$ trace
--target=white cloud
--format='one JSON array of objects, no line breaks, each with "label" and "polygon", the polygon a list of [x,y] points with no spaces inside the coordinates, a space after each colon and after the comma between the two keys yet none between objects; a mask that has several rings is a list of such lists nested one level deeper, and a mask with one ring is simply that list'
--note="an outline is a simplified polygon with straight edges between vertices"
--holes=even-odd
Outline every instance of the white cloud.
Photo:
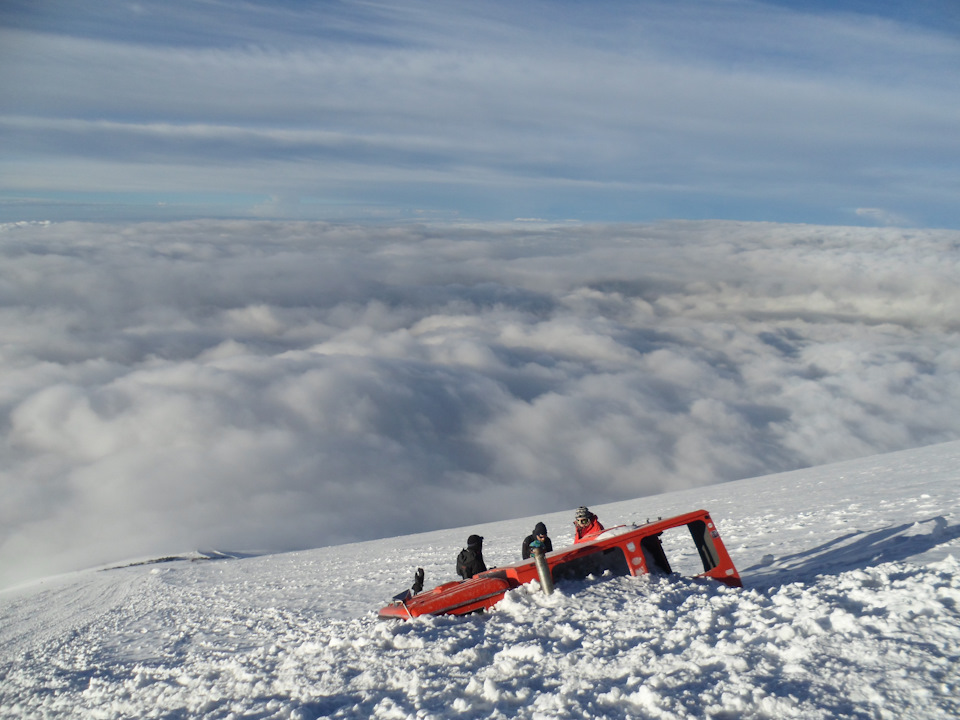
[{"label": "white cloud", "polygon": [[872,221],[878,224],[888,226],[898,226],[902,227],[911,225],[907,218],[901,215],[879,208],[857,208],[855,212],[858,217],[864,218]]},{"label": "white cloud", "polygon": [[[30,15],[2,32],[6,106],[0,125],[16,153],[3,157],[0,188],[8,193],[202,193],[257,196],[234,198],[234,214],[259,213],[274,217],[331,217],[348,205],[408,212],[413,207],[474,217],[813,217],[845,222],[851,208],[894,205],[922,225],[953,212],[958,147],[953,73],[960,50],[950,34],[851,16],[773,9],[760,3],[697,3],[694,13],[670,3],[594,5],[588,14],[570,4],[405,4],[402,8],[350,3],[296,13],[256,2],[229,9],[168,2],[150,21],[113,7],[79,11],[64,3]],[[307,198],[306,202],[264,203],[263,198]]]},{"label": "white cloud", "polygon": [[205,546],[282,549],[377,537],[619,499],[952,439],[960,434],[957,325],[960,236],[955,232],[727,223],[668,223],[650,226],[576,225],[443,225],[366,227],[315,223],[205,222],[129,225],[0,225],[1,385],[0,560],[6,583],[19,577],[125,557]]}]

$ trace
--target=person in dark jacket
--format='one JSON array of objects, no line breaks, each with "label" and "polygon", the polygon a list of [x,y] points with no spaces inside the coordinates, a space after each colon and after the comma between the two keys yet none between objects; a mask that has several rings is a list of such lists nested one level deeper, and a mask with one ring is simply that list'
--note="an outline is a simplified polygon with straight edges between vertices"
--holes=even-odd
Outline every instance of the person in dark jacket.
[{"label": "person in dark jacket", "polygon": [[584,542],[595,537],[604,531],[604,527],[599,521],[596,515],[591,512],[587,507],[582,506],[577,509],[575,516],[575,531],[574,544]]},{"label": "person in dark jacket", "polygon": [[459,575],[464,579],[468,579],[479,573],[483,572],[487,570],[482,554],[482,544],[483,538],[478,535],[470,535],[467,542],[467,547],[462,549],[457,558],[456,568]]},{"label": "person in dark jacket", "polygon": [[393,600],[399,600],[404,602],[414,597],[422,591],[425,577],[423,568],[417,568],[417,569],[414,575],[414,580],[410,588],[399,593],[393,596]]},{"label": "person in dark jacket", "polygon": [[531,557],[531,552],[532,548],[539,547],[545,553],[553,551],[551,539],[547,536],[547,528],[543,522],[538,522],[535,527],[532,534],[527,536],[523,541],[522,546],[522,558],[527,559]]}]

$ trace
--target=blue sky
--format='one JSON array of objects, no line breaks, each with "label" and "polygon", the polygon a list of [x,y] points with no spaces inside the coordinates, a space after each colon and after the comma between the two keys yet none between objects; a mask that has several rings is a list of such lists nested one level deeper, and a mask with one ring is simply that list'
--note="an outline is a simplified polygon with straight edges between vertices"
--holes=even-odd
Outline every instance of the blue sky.
[{"label": "blue sky", "polygon": [[834,224],[960,228],[960,15],[955,2],[766,2],[695,0],[688,2],[332,2],[104,1],[92,3],[5,0],[0,10],[0,221],[81,219],[126,221],[214,217],[357,220],[513,220],[518,218],[618,222],[705,218]]}]

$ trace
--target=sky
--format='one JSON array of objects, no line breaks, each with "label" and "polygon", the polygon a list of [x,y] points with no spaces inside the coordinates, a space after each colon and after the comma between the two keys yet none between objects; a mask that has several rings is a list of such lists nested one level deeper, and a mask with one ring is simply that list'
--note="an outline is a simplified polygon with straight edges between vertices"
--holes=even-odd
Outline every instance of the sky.
[{"label": "sky", "polygon": [[0,592],[0,719],[96,717],[105,720],[150,717],[394,720],[398,718],[488,720],[711,718],[834,720],[940,720],[960,715],[960,441],[940,445],[594,507],[607,527],[641,525],[648,519],[707,508],[744,583],[741,589],[691,577],[700,558],[686,530],[668,531],[660,538],[675,574],[561,579],[548,597],[535,581],[514,589],[483,615],[380,620],[375,612],[410,584],[415,566],[425,569],[425,590],[455,580],[454,559],[469,533],[482,533],[487,564],[502,567],[520,562],[521,539],[543,519],[558,551],[571,544],[573,510],[287,554],[250,557],[191,553],[157,562],[128,563],[55,577]]},{"label": "sky", "polygon": [[0,13],[0,220],[172,220],[204,217],[377,221],[432,220],[507,221],[522,218],[611,222],[716,219],[870,226],[959,228],[960,13],[954,0],[918,0],[914,2],[694,0],[679,2],[269,2],[4,0]]},{"label": "sky", "polygon": [[17,223],[0,227],[0,585],[131,557],[209,548],[249,551],[296,550],[532,515],[698,487],[960,438],[960,231],[696,221],[643,224],[365,224],[211,219],[160,223]]}]

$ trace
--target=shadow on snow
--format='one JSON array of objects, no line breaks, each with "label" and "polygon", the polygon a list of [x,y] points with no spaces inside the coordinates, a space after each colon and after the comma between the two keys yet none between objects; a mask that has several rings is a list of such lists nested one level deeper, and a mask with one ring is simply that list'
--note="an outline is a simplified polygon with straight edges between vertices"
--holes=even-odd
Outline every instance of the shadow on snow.
[{"label": "shadow on snow", "polygon": [[[801,552],[777,558],[769,554],[758,563],[741,571],[747,587],[774,587],[827,574],[832,575],[887,563],[907,560],[960,537],[960,525],[949,526],[944,516],[937,516],[925,521],[912,522],[868,532],[854,532],[830,539],[818,546]],[[932,522],[932,528],[919,534],[910,534],[911,530]]]}]

